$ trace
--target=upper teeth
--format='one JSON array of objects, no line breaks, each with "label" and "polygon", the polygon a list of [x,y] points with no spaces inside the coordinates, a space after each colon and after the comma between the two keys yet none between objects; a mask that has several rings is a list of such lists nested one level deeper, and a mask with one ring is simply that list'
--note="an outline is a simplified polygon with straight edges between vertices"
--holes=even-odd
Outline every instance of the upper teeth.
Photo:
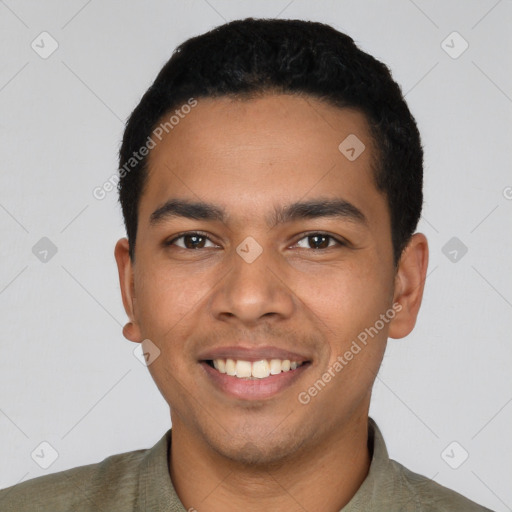
[{"label": "upper teeth", "polygon": [[273,375],[295,369],[304,363],[295,361],[275,359],[254,361],[228,359],[213,359],[213,366],[221,373],[242,378],[265,378],[272,374]]}]

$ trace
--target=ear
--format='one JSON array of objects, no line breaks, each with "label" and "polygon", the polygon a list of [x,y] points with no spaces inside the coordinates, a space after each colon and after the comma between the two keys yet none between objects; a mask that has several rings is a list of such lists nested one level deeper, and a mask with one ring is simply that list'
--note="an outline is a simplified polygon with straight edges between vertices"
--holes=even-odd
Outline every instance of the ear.
[{"label": "ear", "polygon": [[134,288],[133,265],[129,253],[129,243],[127,238],[121,238],[116,244],[114,253],[117,264],[123,305],[130,322],[125,325],[123,329],[123,335],[129,340],[135,342],[142,342],[141,332],[136,320],[134,304],[135,298]]},{"label": "ear", "polygon": [[428,243],[426,237],[420,233],[415,233],[411,238],[401,255],[395,279],[395,284],[393,304],[400,304],[401,308],[390,323],[388,336],[396,339],[405,337],[411,332],[415,325],[422,299],[428,264]]}]

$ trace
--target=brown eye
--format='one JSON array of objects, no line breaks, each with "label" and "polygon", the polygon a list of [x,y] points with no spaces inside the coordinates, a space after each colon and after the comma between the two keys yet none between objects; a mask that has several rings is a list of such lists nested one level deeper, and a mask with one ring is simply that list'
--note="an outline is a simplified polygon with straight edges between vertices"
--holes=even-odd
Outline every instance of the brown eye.
[{"label": "brown eye", "polygon": [[[322,249],[326,249],[338,245],[343,245],[342,243],[330,235],[325,234],[321,233],[313,233],[303,237],[296,243],[302,248]],[[301,240],[307,240],[307,246],[300,246]],[[331,240],[335,244],[330,244]]]},{"label": "brown eye", "polygon": [[[204,248],[206,243],[209,242],[213,244],[210,239],[206,236],[200,233],[191,232],[192,233],[183,234],[166,243],[167,246],[175,245],[181,248],[186,249],[200,249]],[[182,241],[178,244],[177,241]]]}]

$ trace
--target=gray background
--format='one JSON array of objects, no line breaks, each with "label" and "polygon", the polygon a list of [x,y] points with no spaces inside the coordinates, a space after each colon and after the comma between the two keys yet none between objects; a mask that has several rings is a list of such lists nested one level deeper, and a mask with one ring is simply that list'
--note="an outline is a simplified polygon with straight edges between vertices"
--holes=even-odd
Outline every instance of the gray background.
[{"label": "gray background", "polygon": [[[409,467],[498,511],[512,510],[512,436],[512,351],[509,334],[512,328],[511,224],[512,194],[511,154],[512,72],[510,67],[512,6],[511,0],[453,1],[228,1],[224,0],[170,1],[0,1],[0,223],[1,235],[0,297],[1,319],[0,396],[0,488],[52,472],[101,460],[111,454],[150,446],[171,426],[167,407],[143,364],[132,354],[136,346],[123,338],[121,329],[126,320],[120,297],[113,247],[124,231],[115,191],[100,202],[91,193],[115,172],[123,123],[177,44],[224,21],[248,16],[298,18],[328,22],[351,35],[362,48],[388,64],[404,92],[422,133],[426,153],[425,206],[420,228],[430,240],[431,256],[424,301],[416,329],[405,340],[391,340],[375,388],[371,413],[383,430],[391,456]],[[49,57],[53,41],[59,46]]]}]

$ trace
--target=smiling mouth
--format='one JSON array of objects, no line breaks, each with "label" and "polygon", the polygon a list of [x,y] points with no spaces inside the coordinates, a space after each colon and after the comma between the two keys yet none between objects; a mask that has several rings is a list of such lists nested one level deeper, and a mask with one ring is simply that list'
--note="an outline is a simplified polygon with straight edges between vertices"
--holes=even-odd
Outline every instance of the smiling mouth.
[{"label": "smiling mouth", "polygon": [[292,372],[301,367],[311,363],[308,361],[294,361],[287,359],[263,359],[255,361],[250,361],[241,359],[221,358],[202,361],[220,373],[240,379],[253,380],[264,379],[274,375],[278,375],[282,373]]}]

